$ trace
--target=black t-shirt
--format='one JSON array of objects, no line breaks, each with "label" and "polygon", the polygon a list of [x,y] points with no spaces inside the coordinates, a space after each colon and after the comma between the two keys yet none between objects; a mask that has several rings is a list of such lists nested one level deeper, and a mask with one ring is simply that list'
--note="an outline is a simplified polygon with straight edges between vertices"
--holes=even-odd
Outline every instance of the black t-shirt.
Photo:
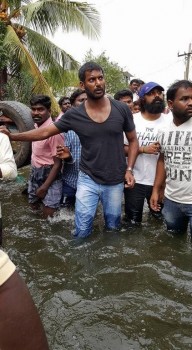
[{"label": "black t-shirt", "polygon": [[135,129],[132,114],[127,105],[124,103],[114,100],[110,100],[111,104],[111,111],[107,119],[101,123],[97,123],[90,118],[86,112],[84,103],[77,107],[73,107],[64,114],[58,121],[53,124],[62,132],[66,132],[73,129],[78,136],[79,136],[82,147],[80,166],[80,170],[90,176],[96,183],[110,185],[114,185],[124,181],[126,166],[126,161],[124,151],[123,131],[128,132]]}]

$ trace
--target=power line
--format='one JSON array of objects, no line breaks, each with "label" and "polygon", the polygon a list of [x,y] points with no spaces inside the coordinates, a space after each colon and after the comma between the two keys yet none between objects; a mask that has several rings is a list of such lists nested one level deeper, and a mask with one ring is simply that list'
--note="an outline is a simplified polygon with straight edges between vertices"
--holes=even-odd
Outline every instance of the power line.
[{"label": "power line", "polygon": [[170,67],[174,67],[172,66],[175,65],[180,62],[182,61],[180,60],[179,60],[172,62],[168,63],[162,67],[157,70],[155,70],[151,72],[146,73],[145,75],[150,75],[158,73],[165,71]]}]

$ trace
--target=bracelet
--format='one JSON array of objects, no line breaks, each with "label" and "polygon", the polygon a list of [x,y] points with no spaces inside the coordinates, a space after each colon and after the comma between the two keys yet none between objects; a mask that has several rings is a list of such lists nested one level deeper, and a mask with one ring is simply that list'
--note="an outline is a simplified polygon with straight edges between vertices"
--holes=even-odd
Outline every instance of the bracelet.
[{"label": "bracelet", "polygon": [[125,170],[127,171],[125,172],[130,171],[133,176],[134,174],[133,169],[130,167],[129,167]]}]

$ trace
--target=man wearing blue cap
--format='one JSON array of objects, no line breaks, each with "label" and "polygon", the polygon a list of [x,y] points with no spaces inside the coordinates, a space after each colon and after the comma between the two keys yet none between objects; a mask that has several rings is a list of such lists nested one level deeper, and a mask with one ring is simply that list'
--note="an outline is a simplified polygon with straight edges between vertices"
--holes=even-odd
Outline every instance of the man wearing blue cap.
[{"label": "man wearing blue cap", "polygon": [[[163,87],[157,83],[153,82],[149,82],[144,84],[139,92],[140,104],[140,109],[141,111],[133,115],[137,136],[139,143],[139,154],[137,158],[133,169],[136,182],[134,188],[124,190],[125,202],[125,219],[128,223],[137,224],[141,224],[142,220],[143,208],[145,200],[146,199],[149,207],[149,203],[153,187],[156,169],[156,166],[160,151],[159,144],[157,141],[158,131],[161,127],[165,125],[167,116],[163,114],[165,106],[164,100]],[[149,208],[152,215],[156,217],[162,215],[156,212]],[[126,145],[125,149],[129,147]]]}]

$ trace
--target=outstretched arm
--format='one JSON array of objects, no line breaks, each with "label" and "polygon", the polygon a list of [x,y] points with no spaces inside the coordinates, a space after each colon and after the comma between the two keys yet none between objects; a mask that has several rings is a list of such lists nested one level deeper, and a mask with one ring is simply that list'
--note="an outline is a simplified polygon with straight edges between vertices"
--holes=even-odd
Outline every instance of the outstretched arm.
[{"label": "outstretched arm", "polygon": [[2,132],[9,136],[10,140],[13,141],[37,141],[47,139],[47,138],[60,133],[60,130],[53,124],[52,124],[48,126],[47,127],[35,129],[28,131],[20,133],[12,133],[4,126],[0,126],[0,132]]}]

